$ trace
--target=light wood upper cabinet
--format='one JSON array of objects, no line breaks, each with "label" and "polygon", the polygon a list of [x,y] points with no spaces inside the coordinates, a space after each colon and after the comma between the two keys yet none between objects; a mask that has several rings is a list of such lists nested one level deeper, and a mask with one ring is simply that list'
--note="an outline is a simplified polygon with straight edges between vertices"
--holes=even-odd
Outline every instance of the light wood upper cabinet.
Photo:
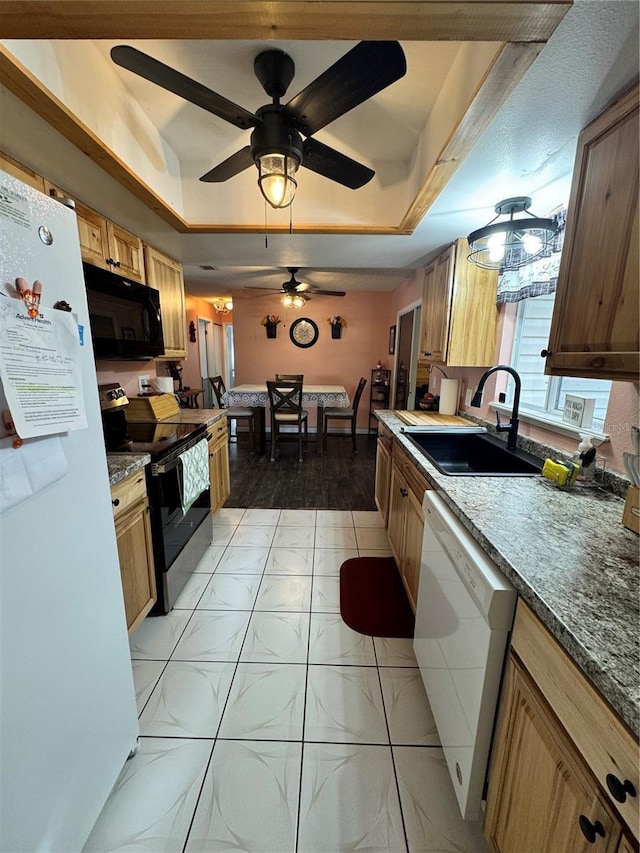
[{"label": "light wood upper cabinet", "polygon": [[145,266],[147,274],[147,284],[159,291],[161,307],[165,352],[164,358],[176,359],[183,358],[187,356],[186,339],[186,315],[183,274],[181,265],[177,262],[150,246],[145,245],[144,250]]},{"label": "light wood upper cabinet", "polygon": [[421,319],[421,354],[430,361],[453,366],[488,366],[494,363],[496,354],[498,310],[496,304],[497,272],[482,269],[467,261],[468,247],[466,240],[461,238],[440,254],[426,269]]},{"label": "light wood upper cabinet", "polygon": [[130,636],[139,626],[151,609],[157,598],[153,552],[145,476],[144,471],[138,471],[112,487],[111,493],[122,584],[128,632]]},{"label": "light wood upper cabinet", "polygon": [[567,217],[567,222],[545,369],[547,374],[639,381],[639,251],[640,241],[638,216],[639,182],[638,85],[636,84],[580,133]]},{"label": "light wood upper cabinet", "polygon": [[[115,223],[111,222],[99,213],[82,202],[74,199],[82,260],[109,271],[121,273],[124,277],[141,283],[146,284],[143,254],[143,245],[141,240]],[[45,190],[47,194],[56,197],[70,195],[45,179]]]},{"label": "light wood upper cabinet", "polygon": [[128,278],[146,284],[145,270],[143,256],[143,243],[139,238],[116,224],[107,220],[106,225],[107,231],[109,255],[107,259],[107,268],[119,273]]},{"label": "light wood upper cabinet", "polygon": [[17,178],[32,187],[42,192],[45,192],[45,181],[43,177],[37,174],[32,170],[16,161],[12,158],[0,152],[0,169]]}]

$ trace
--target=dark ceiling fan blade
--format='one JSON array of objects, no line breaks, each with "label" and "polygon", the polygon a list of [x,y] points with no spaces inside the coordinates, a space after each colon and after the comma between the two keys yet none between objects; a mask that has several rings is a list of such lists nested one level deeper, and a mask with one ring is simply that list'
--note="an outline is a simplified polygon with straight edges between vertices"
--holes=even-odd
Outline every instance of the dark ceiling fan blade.
[{"label": "dark ceiling fan blade", "polygon": [[257,116],[232,102],[214,91],[137,49],[126,45],[112,47],[110,54],[113,61],[120,66],[177,95],[242,129],[258,126],[262,123]]},{"label": "dark ceiling fan blade", "polygon": [[326,290],[312,288],[310,291],[313,295],[318,295],[331,296],[342,297],[346,296],[346,292],[342,291],[338,291]]},{"label": "dark ceiling fan blade", "polygon": [[353,48],[286,104],[286,110],[295,117],[297,129],[307,135],[311,135],[401,78],[406,72],[406,61],[403,50],[397,41],[363,41]]},{"label": "dark ceiling fan blade", "polygon": [[321,143],[314,139],[306,139],[303,144],[303,159],[302,166],[352,189],[358,189],[370,181],[376,175],[374,171],[332,148]]},{"label": "dark ceiling fan blade", "polygon": [[254,164],[250,146],[246,146],[241,149],[200,177],[199,181],[208,182],[221,182],[225,181],[248,168]]}]

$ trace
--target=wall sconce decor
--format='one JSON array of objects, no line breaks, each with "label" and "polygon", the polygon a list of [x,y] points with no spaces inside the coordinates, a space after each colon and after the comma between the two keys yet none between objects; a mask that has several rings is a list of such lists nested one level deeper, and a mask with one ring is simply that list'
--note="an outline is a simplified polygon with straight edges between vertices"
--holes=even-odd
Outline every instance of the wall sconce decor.
[{"label": "wall sconce decor", "polygon": [[197,339],[196,334],[196,327],[194,321],[192,320],[189,325],[189,341],[195,343]]}]

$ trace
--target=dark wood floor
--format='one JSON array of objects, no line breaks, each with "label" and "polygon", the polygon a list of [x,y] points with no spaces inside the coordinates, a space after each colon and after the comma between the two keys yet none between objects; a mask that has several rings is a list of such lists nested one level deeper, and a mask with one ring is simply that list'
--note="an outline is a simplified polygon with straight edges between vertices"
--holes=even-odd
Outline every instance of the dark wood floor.
[{"label": "dark wood floor", "polygon": [[231,493],[224,506],[232,507],[296,509],[304,508],[371,511],[376,509],[374,498],[376,435],[357,435],[358,455],[353,455],[350,437],[328,437],[326,451],[322,456],[316,453],[315,436],[311,436],[303,463],[297,461],[297,442],[281,442],[279,458],[273,462],[269,461],[269,441],[264,456],[250,455],[247,437],[241,435],[237,444],[234,438],[230,446]]}]

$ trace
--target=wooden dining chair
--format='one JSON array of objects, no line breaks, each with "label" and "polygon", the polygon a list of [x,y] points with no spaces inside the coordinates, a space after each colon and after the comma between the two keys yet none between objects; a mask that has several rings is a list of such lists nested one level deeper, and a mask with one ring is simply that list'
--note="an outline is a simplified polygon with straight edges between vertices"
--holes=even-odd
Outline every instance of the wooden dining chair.
[{"label": "wooden dining chair", "polygon": [[322,445],[323,453],[326,448],[326,439],[328,434],[328,424],[329,420],[349,420],[351,423],[351,434],[353,451],[356,455],[358,451],[356,441],[356,425],[358,408],[362,394],[367,382],[367,378],[361,377],[353,398],[353,403],[351,408],[326,407],[323,411],[322,434]]},{"label": "wooden dining chair", "polygon": [[296,381],[303,382],[304,378],[303,374],[283,374],[275,373],[275,381]]},{"label": "wooden dining chair", "polygon": [[252,408],[238,407],[227,407],[223,401],[223,396],[226,391],[225,383],[220,375],[209,377],[209,381],[213,389],[219,408],[224,409],[227,415],[229,434],[229,439],[231,442],[231,422],[236,420],[236,443],[238,439],[237,430],[237,421],[246,421],[248,425],[251,450],[249,452],[254,453],[255,414]]},{"label": "wooden dining chair", "polygon": [[[302,448],[303,438],[306,447],[308,436],[308,412],[302,408],[302,381],[292,381],[266,380],[270,406],[271,430],[271,452],[270,461],[275,461],[279,442],[286,438],[297,438],[298,444],[298,461],[303,462]],[[296,427],[296,432],[284,432],[283,427]]]}]

